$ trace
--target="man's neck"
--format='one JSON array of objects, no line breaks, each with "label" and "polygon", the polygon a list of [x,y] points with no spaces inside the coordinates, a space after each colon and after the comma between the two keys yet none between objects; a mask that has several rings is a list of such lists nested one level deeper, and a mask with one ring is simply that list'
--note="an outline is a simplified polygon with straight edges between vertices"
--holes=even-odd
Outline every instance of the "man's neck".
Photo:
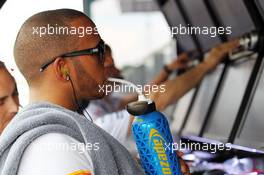
[{"label": "man's neck", "polygon": [[74,101],[72,98],[72,94],[66,93],[65,91],[64,96],[62,92],[56,93],[54,91],[48,92],[42,91],[38,89],[39,90],[35,90],[31,89],[30,92],[30,103],[40,101],[44,101],[58,105],[70,110],[75,111],[76,111],[76,106]]}]

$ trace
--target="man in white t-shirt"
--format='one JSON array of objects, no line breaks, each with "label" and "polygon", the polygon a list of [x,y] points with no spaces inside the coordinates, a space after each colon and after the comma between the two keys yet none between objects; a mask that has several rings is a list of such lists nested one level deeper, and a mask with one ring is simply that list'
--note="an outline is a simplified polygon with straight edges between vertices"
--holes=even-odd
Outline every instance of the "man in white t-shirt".
[{"label": "man in white t-shirt", "polygon": [[[81,101],[101,98],[106,94],[100,90],[100,86],[105,85],[106,79],[104,75],[104,67],[108,65],[107,57],[104,61],[104,43],[97,31],[96,27],[92,20],[81,12],[69,9],[59,9],[55,10],[45,11],[34,15],[27,20],[21,27],[15,42],[14,53],[15,60],[18,67],[28,82],[30,89],[30,104],[22,109],[12,120],[5,129],[0,137],[0,174],[3,175],[66,175],[64,174],[73,175],[104,175],[108,174],[115,175],[143,175],[144,171],[129,153],[117,140],[90,121],[76,112]],[[83,29],[87,29],[85,37],[80,37],[78,33],[73,29]],[[189,174],[188,168],[181,161],[183,173]],[[57,27],[72,31],[69,33],[60,33]]]},{"label": "man in white t-shirt", "polygon": [[[22,109],[12,120],[4,130],[0,137],[0,175],[68,175],[102,175],[106,174],[117,175],[132,175],[136,174],[143,175],[143,170],[124,147],[110,135],[89,121],[83,116],[76,113],[80,101],[102,98],[105,94],[99,91],[99,87],[104,85],[106,81],[104,74],[104,64],[107,64],[104,58],[104,43],[91,19],[81,12],[69,9],[57,9],[38,13],[27,19],[20,29],[15,42],[14,51],[15,60],[18,67],[28,82],[30,90],[30,104]],[[78,33],[61,33],[56,29],[56,33],[50,34],[52,28],[55,33],[55,27],[63,27],[63,29],[78,29],[86,28],[88,32],[84,37],[79,37]]]}]

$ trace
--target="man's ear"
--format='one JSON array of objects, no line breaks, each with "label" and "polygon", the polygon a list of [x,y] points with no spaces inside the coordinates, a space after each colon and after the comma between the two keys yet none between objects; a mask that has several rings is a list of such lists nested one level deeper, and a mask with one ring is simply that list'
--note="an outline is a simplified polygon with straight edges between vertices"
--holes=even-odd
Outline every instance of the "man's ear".
[{"label": "man's ear", "polygon": [[67,81],[69,80],[69,70],[67,65],[67,61],[66,63],[65,59],[61,58],[57,58],[54,62],[53,65],[54,71],[56,76],[58,80]]}]

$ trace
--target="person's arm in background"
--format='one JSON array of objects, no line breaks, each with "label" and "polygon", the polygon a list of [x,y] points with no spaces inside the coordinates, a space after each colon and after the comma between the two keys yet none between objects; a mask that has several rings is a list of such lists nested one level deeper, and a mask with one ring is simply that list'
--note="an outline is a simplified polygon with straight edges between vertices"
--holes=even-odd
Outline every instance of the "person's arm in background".
[{"label": "person's arm in background", "polygon": [[[184,54],[181,54],[170,63],[164,66],[164,68],[160,70],[160,71],[154,78],[154,79],[149,82],[148,85],[152,86],[153,85],[158,85],[166,81],[169,77],[171,72],[173,72],[180,69],[186,68],[188,64],[188,57],[187,53],[182,53]],[[137,100],[137,94],[130,94],[132,95],[127,95],[122,98],[122,103],[121,101],[119,109],[124,109],[128,103],[132,102]]]},{"label": "person's arm in background", "polygon": [[[149,96],[148,97],[154,101],[158,110],[162,111],[163,110],[170,105],[175,102],[188,92],[190,90],[200,83],[200,82],[207,73],[215,69],[220,62],[224,59],[227,53],[228,53],[237,47],[238,47],[238,40],[235,40],[230,42],[219,45],[211,50],[208,54],[204,61],[195,67],[174,79],[165,81],[162,85],[165,85],[165,92],[150,92]],[[133,122],[135,116],[131,116],[128,130],[128,134],[130,134],[131,126]]]},{"label": "person's arm in background", "polygon": [[205,75],[209,72],[215,69],[219,63],[221,63],[227,54],[228,53],[237,47],[238,47],[238,40],[234,40],[229,42],[228,42],[217,46],[210,51],[204,61],[194,68],[172,80],[169,80],[163,83],[163,84],[165,88],[165,92],[151,92],[149,96],[153,101],[155,101],[157,109],[162,111],[163,110],[168,106],[173,103],[175,102],[190,90],[197,85],[198,85]]},{"label": "person's arm in background", "polygon": [[164,66],[164,68],[155,76],[153,80],[152,80],[147,84],[152,85],[158,85],[162,83],[168,79],[170,75],[170,73],[177,70],[182,69],[187,67],[188,60],[188,56],[187,53],[182,53],[170,63]]}]

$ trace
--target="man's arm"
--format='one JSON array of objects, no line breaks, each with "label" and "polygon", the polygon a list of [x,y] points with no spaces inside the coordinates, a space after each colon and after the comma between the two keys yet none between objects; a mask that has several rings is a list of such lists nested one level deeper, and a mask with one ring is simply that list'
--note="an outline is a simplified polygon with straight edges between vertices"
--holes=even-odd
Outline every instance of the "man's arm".
[{"label": "man's arm", "polygon": [[19,167],[17,175],[60,175],[94,175],[94,172],[92,160],[89,154],[89,150],[85,149],[80,145],[84,145],[72,137],[67,135],[59,133],[50,133],[41,136],[32,142],[27,148],[23,154]]},{"label": "man's arm", "polygon": [[238,40],[233,40],[233,41],[219,45],[211,50],[208,55],[203,62],[199,64],[199,65],[178,77],[172,80],[168,80],[162,84],[165,85],[165,92],[153,92],[148,96],[154,101],[155,101],[157,109],[160,110],[164,110],[166,107],[175,102],[185,94],[191,89],[200,83],[200,82],[207,73],[215,69],[220,62],[225,58],[226,54],[233,50],[234,49],[239,45]]}]

